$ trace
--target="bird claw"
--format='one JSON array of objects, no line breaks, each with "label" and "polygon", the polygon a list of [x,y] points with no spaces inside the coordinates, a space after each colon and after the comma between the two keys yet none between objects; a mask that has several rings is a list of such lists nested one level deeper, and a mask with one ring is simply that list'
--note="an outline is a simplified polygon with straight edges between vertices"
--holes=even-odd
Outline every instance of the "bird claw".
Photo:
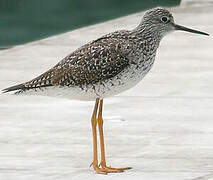
[{"label": "bird claw", "polygon": [[93,167],[96,172],[96,173],[101,174],[116,173],[120,173],[125,171],[126,170],[131,169],[131,167],[119,168],[113,168],[110,166],[106,166],[106,165],[105,163],[101,163],[98,165],[97,163],[93,163],[93,161],[90,165],[90,167],[93,166]]}]

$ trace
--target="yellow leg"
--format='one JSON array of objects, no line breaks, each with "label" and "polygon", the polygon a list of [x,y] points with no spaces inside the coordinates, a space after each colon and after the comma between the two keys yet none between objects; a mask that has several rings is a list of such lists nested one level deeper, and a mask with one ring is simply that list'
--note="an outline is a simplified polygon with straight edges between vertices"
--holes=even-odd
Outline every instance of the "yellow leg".
[{"label": "yellow leg", "polygon": [[93,162],[91,164],[96,172],[100,174],[106,174],[106,172],[104,172],[101,168],[100,169],[98,165],[97,148],[97,134],[96,130],[97,124],[97,117],[96,119],[98,107],[99,102],[99,98],[97,98],[96,101],[95,106],[93,112],[93,114],[91,120],[92,127],[93,137]]},{"label": "yellow leg", "polygon": [[103,171],[107,173],[123,172],[124,170],[131,169],[130,167],[122,168],[114,168],[106,166],[105,151],[104,142],[103,125],[102,111],[103,107],[103,99],[101,99],[100,102],[99,106],[98,121],[97,119],[98,125],[100,138],[101,154],[101,160],[100,164],[102,168],[102,172]]}]

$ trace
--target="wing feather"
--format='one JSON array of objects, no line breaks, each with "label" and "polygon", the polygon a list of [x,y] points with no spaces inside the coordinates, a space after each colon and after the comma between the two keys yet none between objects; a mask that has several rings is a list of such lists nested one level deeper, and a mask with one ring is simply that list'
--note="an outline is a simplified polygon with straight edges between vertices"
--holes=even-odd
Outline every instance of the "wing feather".
[{"label": "wing feather", "polygon": [[[6,89],[7,91],[20,90],[24,91],[29,89],[50,86],[81,86],[87,84],[94,84],[101,81],[114,77],[123,71],[130,63],[128,57],[128,53],[131,51],[128,51],[130,45],[123,35],[121,36],[123,39],[117,37],[116,35],[120,33],[115,33],[104,36],[96,40],[81,47],[63,59],[59,63],[49,70],[41,75],[27,82],[22,84],[16,88]],[[126,31],[123,33],[126,34],[130,32]]]}]

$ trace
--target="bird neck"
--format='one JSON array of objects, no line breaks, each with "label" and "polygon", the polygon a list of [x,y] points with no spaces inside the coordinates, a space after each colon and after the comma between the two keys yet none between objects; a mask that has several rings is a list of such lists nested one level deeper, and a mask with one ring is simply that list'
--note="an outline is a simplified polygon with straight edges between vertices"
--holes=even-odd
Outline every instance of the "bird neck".
[{"label": "bird neck", "polygon": [[152,41],[157,44],[155,45],[158,47],[162,38],[163,38],[163,36],[159,31],[156,26],[153,25],[139,24],[139,26],[134,29],[133,32],[134,33],[135,33],[138,38],[139,38],[143,41],[145,40]]}]

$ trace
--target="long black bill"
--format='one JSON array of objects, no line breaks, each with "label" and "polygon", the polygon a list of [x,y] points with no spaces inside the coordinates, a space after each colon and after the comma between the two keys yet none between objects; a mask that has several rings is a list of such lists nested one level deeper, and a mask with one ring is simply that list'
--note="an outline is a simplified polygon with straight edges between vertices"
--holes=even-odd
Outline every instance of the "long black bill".
[{"label": "long black bill", "polygon": [[181,25],[174,24],[175,29],[177,30],[181,30],[193,33],[205,35],[209,36],[210,35],[204,32],[199,31],[184,27],[185,26],[179,26]]}]

